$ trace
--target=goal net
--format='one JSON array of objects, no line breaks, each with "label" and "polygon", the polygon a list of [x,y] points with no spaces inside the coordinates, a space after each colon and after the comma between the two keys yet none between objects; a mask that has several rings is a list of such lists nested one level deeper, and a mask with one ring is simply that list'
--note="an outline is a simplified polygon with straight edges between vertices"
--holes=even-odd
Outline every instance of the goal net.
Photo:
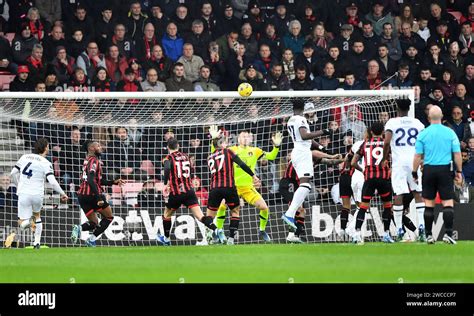
[{"label": "goal net", "polygon": [[[43,228],[42,243],[51,246],[72,246],[70,235],[72,226],[87,220],[77,202],[77,191],[82,173],[82,164],[86,154],[80,147],[87,138],[99,141],[105,150],[102,156],[104,175],[108,178],[121,177],[127,181],[126,185],[107,187],[106,192],[114,214],[114,221],[98,240],[98,245],[109,246],[136,245],[156,245],[156,232],[163,233],[162,216],[164,208],[162,159],[167,155],[166,140],[173,136],[179,141],[182,151],[190,156],[192,163],[192,183],[205,213],[209,191],[209,173],[206,159],[210,151],[209,126],[214,123],[222,129],[232,145],[238,145],[238,133],[248,131],[252,137],[252,145],[269,153],[272,149],[272,134],[282,132],[285,138],[274,161],[262,156],[255,170],[262,184],[257,189],[268,205],[270,215],[266,230],[275,242],[284,244],[288,229],[279,218],[288,207],[279,193],[279,182],[286,168],[292,144],[286,128],[286,121],[292,114],[292,100],[298,97],[313,103],[316,111],[310,114],[309,121],[312,131],[330,127],[333,131],[332,136],[315,139],[326,148],[329,154],[346,154],[348,146],[363,138],[365,128],[375,121],[383,121],[395,116],[395,100],[401,98],[414,99],[413,90],[386,90],[382,91],[306,91],[254,92],[250,98],[242,98],[235,92],[209,93],[181,92],[157,93],[149,92],[129,94],[124,92],[104,93],[75,93],[71,92],[49,93],[2,93],[0,109],[1,117],[0,140],[0,237],[3,241],[12,229],[16,229],[18,199],[14,186],[10,182],[10,171],[21,155],[31,152],[35,140],[43,136],[50,141],[50,152],[47,158],[53,163],[55,176],[70,198],[67,204],[62,204],[47,183],[42,214]],[[309,242],[327,242],[338,241],[340,200],[338,186],[340,165],[316,164],[312,191],[308,200],[304,239]],[[175,214],[170,238],[174,244],[205,245],[204,226],[196,221],[187,209],[181,208]],[[237,243],[255,243],[262,242],[259,238],[259,210],[241,200],[241,219]],[[375,203],[363,229],[366,240],[378,240],[383,232],[380,204]],[[25,232],[20,235],[21,244],[30,245],[31,233]],[[227,233],[229,221],[227,217],[224,227]],[[81,237],[84,241],[89,234],[83,233]]]}]

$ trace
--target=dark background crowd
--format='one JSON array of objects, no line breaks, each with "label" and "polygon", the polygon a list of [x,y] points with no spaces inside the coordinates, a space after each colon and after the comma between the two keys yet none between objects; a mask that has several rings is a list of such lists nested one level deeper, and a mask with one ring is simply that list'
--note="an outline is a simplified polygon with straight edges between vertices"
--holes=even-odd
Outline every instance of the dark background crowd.
[{"label": "dark background crowd", "polygon": [[[445,123],[455,131],[462,143],[465,161],[465,177],[472,185],[474,176],[474,42],[474,2],[463,0],[355,0],[210,0],[85,1],[65,0],[7,1],[0,4],[0,28],[4,35],[0,37],[0,77],[4,90],[17,91],[214,91],[235,90],[241,82],[249,82],[255,91],[290,90],[335,90],[416,89],[416,115],[425,125],[429,124],[426,114],[430,106],[439,105],[443,111]],[[81,126],[67,126],[50,123],[13,122],[27,147],[39,136],[48,137],[54,147],[53,158],[65,185],[78,181],[78,171],[70,168],[82,165],[80,145],[85,138],[99,139],[107,149],[105,157],[113,166],[108,169],[113,174],[121,174],[142,182],[151,178],[159,180],[160,161],[165,152],[165,140],[176,133],[203,162],[208,142],[205,128],[189,131],[145,128],[135,121],[136,128],[85,127],[87,116],[77,103],[62,101],[52,105],[47,114],[51,122],[60,117],[82,122]],[[334,129],[337,139],[320,139],[337,153],[343,153],[350,142],[361,138],[368,121],[358,108],[350,108],[342,118],[329,112],[323,124]],[[285,123],[276,121],[258,123],[258,105],[248,107],[249,119],[248,126],[227,127],[235,132],[244,128],[254,132],[256,145],[269,146],[270,132],[279,129]],[[276,192],[276,176],[268,182],[268,192]],[[337,178],[337,168],[321,167],[335,173],[330,176],[320,174],[320,178]],[[164,110],[158,109],[153,118],[160,123]],[[328,191],[333,183],[323,183],[319,185]],[[315,127],[320,128],[321,121],[315,120]]]}]

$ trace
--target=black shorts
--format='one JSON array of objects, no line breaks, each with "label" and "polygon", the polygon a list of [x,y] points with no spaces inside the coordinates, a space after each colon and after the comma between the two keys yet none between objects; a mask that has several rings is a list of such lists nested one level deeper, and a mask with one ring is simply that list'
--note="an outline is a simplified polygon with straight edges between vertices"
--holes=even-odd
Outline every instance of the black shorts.
[{"label": "black shorts", "polygon": [[107,202],[106,197],[102,193],[101,198],[104,202],[103,206],[98,206],[99,198],[99,196],[91,195],[78,195],[78,198],[79,204],[81,208],[86,215],[86,216],[90,214],[91,212],[96,211],[107,208],[109,205],[108,200]]},{"label": "black shorts", "polygon": [[210,191],[208,201],[208,208],[212,211],[217,211],[223,199],[225,199],[225,202],[231,210],[240,205],[240,199],[237,190],[234,186],[233,188],[215,188]]},{"label": "black shorts", "polygon": [[182,205],[186,206],[188,209],[199,205],[198,199],[194,191],[195,190],[190,190],[185,193],[183,193],[176,195],[170,195],[169,194],[168,201],[165,205],[167,209],[175,210],[179,209]]},{"label": "black shorts", "polygon": [[284,202],[290,204],[293,198],[295,192],[299,186],[299,184],[294,179],[286,178],[282,178],[279,183],[279,192],[280,194],[283,198]]},{"label": "black shorts", "polygon": [[349,173],[345,173],[340,175],[339,187],[340,193],[340,198],[351,198],[353,194],[353,193],[351,185],[351,180],[352,178],[350,174]]},{"label": "black shorts", "polygon": [[434,200],[436,197],[436,193],[439,192],[441,200],[449,200],[454,198],[454,178],[452,169],[451,165],[435,166],[425,165],[423,169],[422,178],[422,194],[423,198],[430,200]]},{"label": "black shorts", "polygon": [[388,179],[376,178],[372,178],[374,179],[369,179],[365,181],[362,190],[362,202],[368,203],[374,196],[376,189],[378,194],[383,202],[388,202],[392,200],[392,190],[390,181]]}]

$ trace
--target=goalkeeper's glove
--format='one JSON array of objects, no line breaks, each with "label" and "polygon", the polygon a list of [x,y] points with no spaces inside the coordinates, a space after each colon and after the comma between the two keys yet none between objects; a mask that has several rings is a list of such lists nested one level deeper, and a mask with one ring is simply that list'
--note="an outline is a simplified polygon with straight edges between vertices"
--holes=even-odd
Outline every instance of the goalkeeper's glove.
[{"label": "goalkeeper's glove", "polygon": [[221,131],[219,130],[217,125],[211,125],[209,128],[209,133],[211,137],[211,139],[216,139],[220,137],[221,133]]},{"label": "goalkeeper's glove", "polygon": [[282,141],[282,133],[280,132],[276,132],[272,137],[272,141],[274,146],[277,147],[279,147],[281,145]]}]

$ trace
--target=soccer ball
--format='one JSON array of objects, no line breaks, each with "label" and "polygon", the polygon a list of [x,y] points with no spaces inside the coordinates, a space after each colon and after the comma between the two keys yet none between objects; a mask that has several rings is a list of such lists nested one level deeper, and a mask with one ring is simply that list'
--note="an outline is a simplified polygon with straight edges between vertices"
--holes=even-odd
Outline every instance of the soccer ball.
[{"label": "soccer ball", "polygon": [[244,97],[248,97],[252,94],[253,90],[253,89],[252,85],[246,82],[242,83],[238,86],[238,91],[240,95],[240,96]]}]

